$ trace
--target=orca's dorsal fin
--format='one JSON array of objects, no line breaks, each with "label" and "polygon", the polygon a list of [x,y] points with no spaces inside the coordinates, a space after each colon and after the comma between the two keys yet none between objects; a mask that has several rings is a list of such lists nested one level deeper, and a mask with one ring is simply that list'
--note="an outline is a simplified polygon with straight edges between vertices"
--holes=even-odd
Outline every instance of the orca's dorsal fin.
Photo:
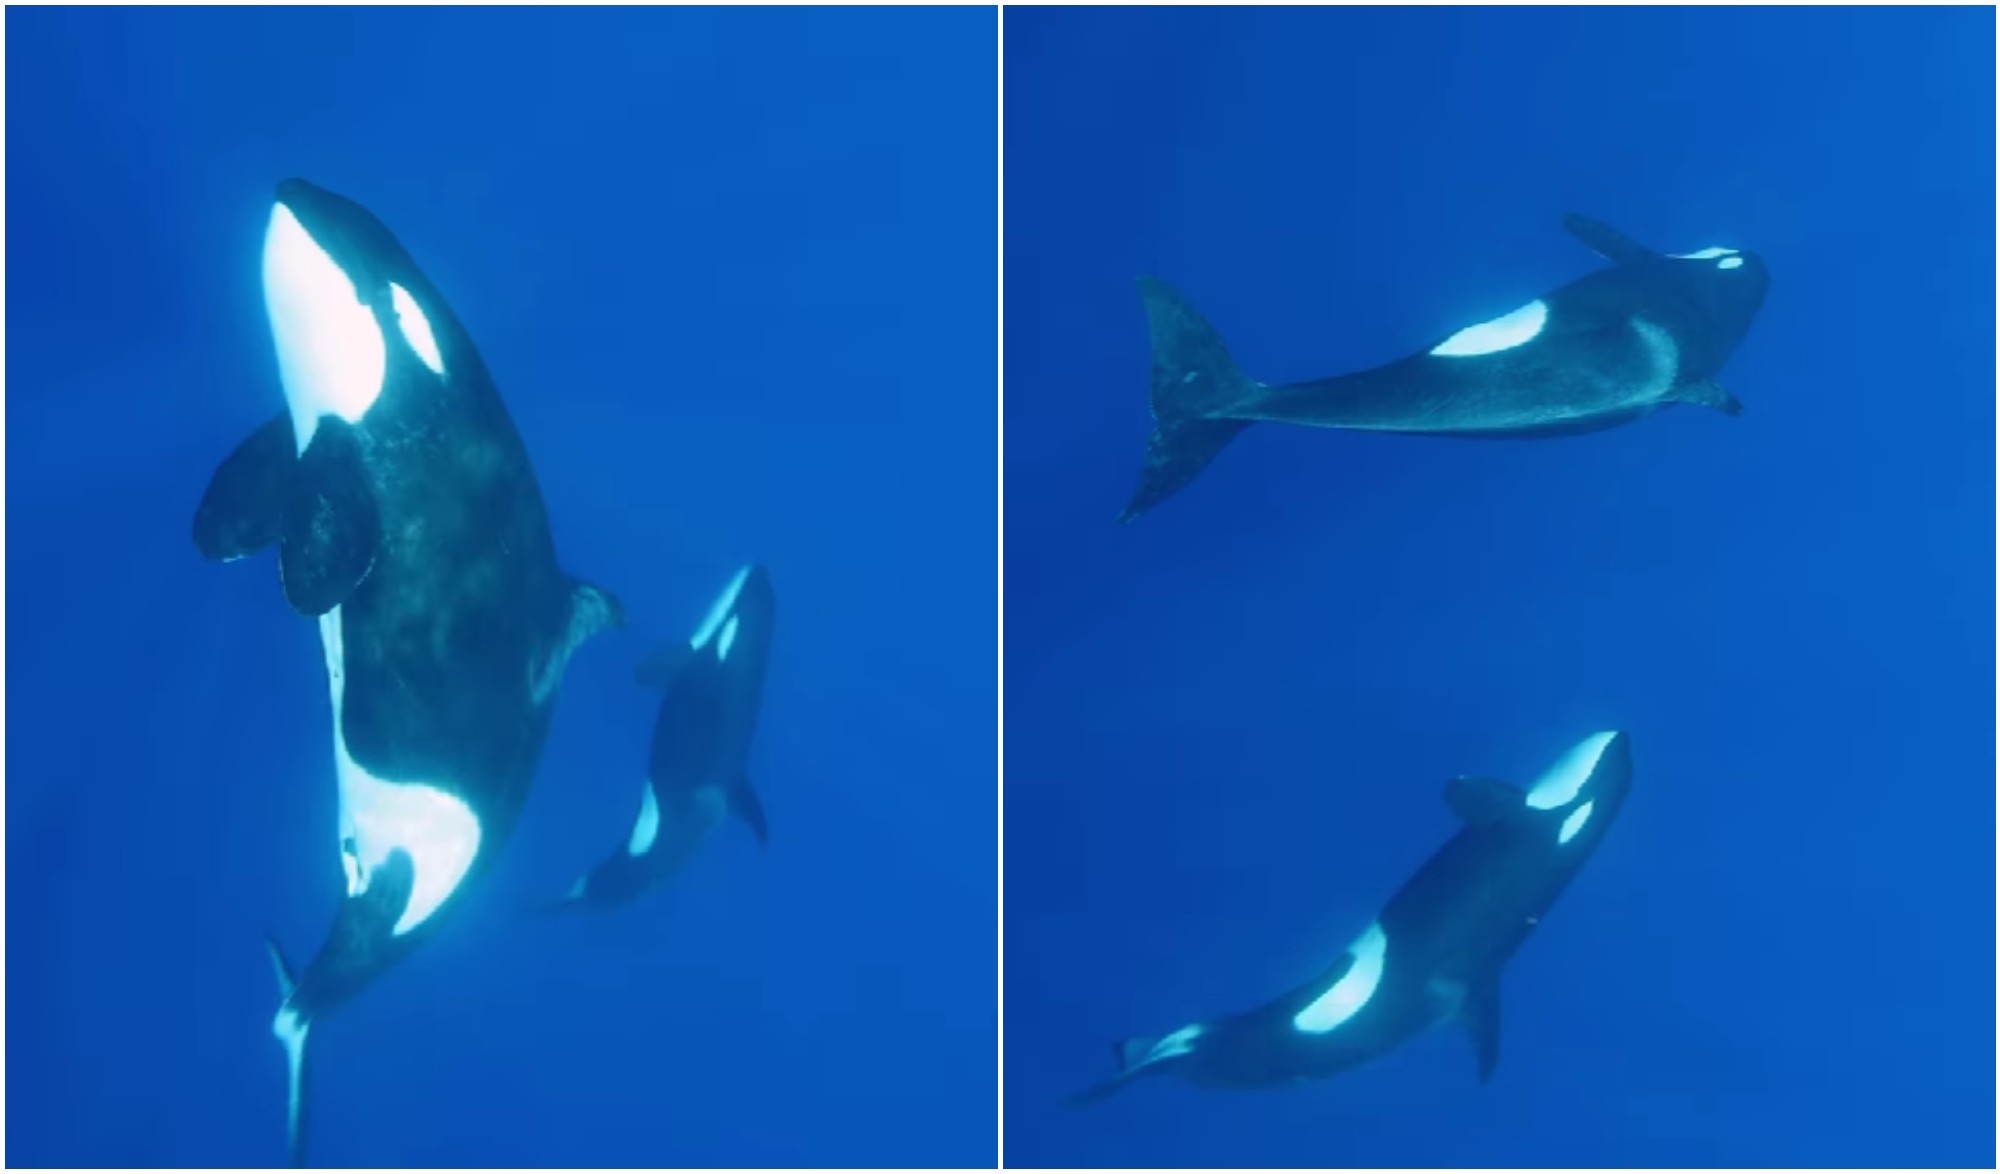
[{"label": "orca's dorsal fin", "polygon": [[1564,228],[1605,258],[1619,264],[1630,264],[1657,257],[1655,251],[1638,244],[1617,230],[1597,220],[1574,213],[1567,213],[1564,218]]},{"label": "orca's dorsal fin", "polygon": [[1475,984],[1468,991],[1459,1015],[1474,1048],[1480,1083],[1488,1083],[1497,1067],[1500,1025],[1498,978],[1497,974],[1481,983]]},{"label": "orca's dorsal fin", "polygon": [[1526,799],[1522,792],[1511,784],[1495,779],[1460,776],[1449,781],[1445,789],[1445,800],[1451,811],[1467,824],[1484,824],[1498,821],[1525,807]]},{"label": "orca's dorsal fin", "polygon": [[768,845],[768,825],[763,807],[746,774],[739,774],[734,781],[728,796],[729,810],[749,826],[761,848]]}]

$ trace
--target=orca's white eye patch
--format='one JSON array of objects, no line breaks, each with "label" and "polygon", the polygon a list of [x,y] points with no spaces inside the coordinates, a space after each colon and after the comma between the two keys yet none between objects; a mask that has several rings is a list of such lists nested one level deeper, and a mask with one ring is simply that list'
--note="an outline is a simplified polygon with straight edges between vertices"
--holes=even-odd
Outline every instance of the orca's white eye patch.
[{"label": "orca's white eye patch", "polygon": [[292,412],[299,452],[306,450],[321,416],[331,413],[351,423],[358,422],[380,395],[386,370],[386,346],[371,310],[360,300],[354,283],[284,204],[276,204],[268,227],[262,259],[264,295],[286,397]]},{"label": "orca's white eye patch", "polygon": [[1430,351],[1431,355],[1447,357],[1468,357],[1494,353],[1523,345],[1539,335],[1547,322],[1548,308],[1545,302],[1536,300],[1505,315],[1458,331]]},{"label": "orca's white eye patch", "polygon": [[1322,1034],[1338,1027],[1360,1011],[1376,991],[1384,971],[1387,942],[1386,934],[1378,923],[1371,925],[1349,948],[1352,961],[1346,972],[1322,995],[1293,1017],[1295,1030],[1310,1034]]},{"label": "orca's white eye patch", "polygon": [[649,780],[642,789],[642,807],[628,843],[628,855],[635,857],[642,856],[649,851],[657,836],[660,822],[660,811],[657,798]]},{"label": "orca's white eye patch", "polygon": [[1594,805],[1594,800],[1587,800],[1567,816],[1559,829],[1558,844],[1565,844],[1577,834],[1589,819]]},{"label": "orca's white eye patch", "polygon": [[427,317],[415,299],[400,285],[392,282],[390,287],[393,307],[404,337],[418,357],[436,374],[442,376],[444,372],[442,358],[432,329]]}]

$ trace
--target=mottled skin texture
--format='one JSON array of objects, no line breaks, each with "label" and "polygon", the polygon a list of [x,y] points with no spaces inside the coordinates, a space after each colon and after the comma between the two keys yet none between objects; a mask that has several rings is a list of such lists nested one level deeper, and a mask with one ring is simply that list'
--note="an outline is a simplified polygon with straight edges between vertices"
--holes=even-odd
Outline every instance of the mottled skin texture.
[{"label": "mottled skin texture", "polygon": [[1256,1009],[1203,1023],[1203,1031],[1186,1054],[1129,1071],[1082,1094],[1095,1100],[1140,1075],[1167,1073],[1210,1088],[1258,1088],[1326,1077],[1372,1060],[1461,1013],[1461,1000],[1497,995],[1500,972],[1596,849],[1628,794],[1632,775],[1629,738],[1621,735],[1607,748],[1584,795],[1594,803],[1590,817],[1568,843],[1557,843],[1566,809],[1543,811],[1522,806],[1497,820],[1466,823],[1396,892],[1377,917],[1388,941],[1383,972],[1373,995],[1353,1017],[1321,1035],[1297,1031],[1292,1020],[1346,974],[1353,961],[1345,952],[1327,972]]},{"label": "mottled skin texture", "polygon": [[[574,582],[558,565],[546,512],[528,455],[476,349],[447,304],[385,227],[357,204],[298,181],[287,181],[278,196],[355,283],[388,342],[384,390],[357,426],[323,417],[313,445],[346,432],[337,474],[350,480],[335,506],[354,509],[359,485],[378,520],[365,575],[339,600],[345,676],[342,728],[352,759],[378,779],[426,784],[461,797],[481,822],[480,850],[450,899],[401,937],[391,933],[408,896],[394,869],[379,869],[368,891],[343,900],[329,940],[301,975],[292,1003],[308,1020],[349,998],[442,926],[508,839],[533,781],[563,667],[579,640],[619,620],[614,599]],[[227,543],[204,537],[203,527],[233,526],[253,541],[273,526],[241,524],[260,507],[218,475],[197,521],[197,541],[212,554]],[[449,378],[441,381],[405,343],[390,300],[389,281],[402,285],[424,309]],[[337,544],[345,533],[336,510],[321,536]],[[313,462],[311,448],[294,470]]]},{"label": "mottled skin texture", "polygon": [[1289,385],[1265,386],[1242,375],[1213,328],[1171,287],[1150,279],[1140,284],[1153,337],[1152,404],[1156,425],[1138,487],[1121,520],[1129,520],[1181,489],[1244,427],[1256,420],[1316,427],[1464,437],[1531,438],[1591,432],[1634,421],[1670,403],[1697,403],[1734,414],[1742,408],[1712,381],[1749,328],[1769,287],[1769,271],[1756,253],[1736,252],[1737,263],[1725,269],[1714,259],[1669,258],[1638,245],[1602,223],[1571,215],[1565,226],[1614,263],[1543,296],[1549,314],[1541,333],[1519,346],[1482,355],[1434,355],[1425,350],[1368,370]]},{"label": "mottled skin texture", "polygon": [[[718,638],[692,653],[664,685],[651,742],[646,782],[659,805],[658,833],[647,851],[635,858],[622,845],[588,875],[578,903],[602,909],[624,903],[680,871],[733,804],[756,803],[754,796],[731,794],[739,787],[747,788],[747,763],[757,723],[775,623],[775,597],[768,572],[759,566],[750,570],[731,610],[739,622],[725,657]],[[762,839],[761,822],[753,825]]]}]

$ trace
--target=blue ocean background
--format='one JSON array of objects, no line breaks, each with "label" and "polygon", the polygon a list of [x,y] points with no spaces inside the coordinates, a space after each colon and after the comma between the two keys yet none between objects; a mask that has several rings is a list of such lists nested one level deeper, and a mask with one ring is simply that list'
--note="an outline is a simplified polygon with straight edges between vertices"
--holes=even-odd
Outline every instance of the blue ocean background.
[{"label": "blue ocean background", "polygon": [[[1994,14],[1991,9],[1013,9],[1005,17],[1005,1154],[1009,1166],[1991,1166],[1995,1158]],[[1601,218],[1662,251],[1755,248],[1774,275],[1763,313],[1721,378],[1748,406],[1740,419],[1685,406],[1619,430],[1564,440],[1489,443],[1251,427],[1186,490],[1127,528],[1111,524],[1135,484],[1149,427],[1147,335],[1134,278],[1165,277],[1210,318],[1250,376],[1275,383],[1383,363],[1520,304],[1601,264],[1560,226],[1569,210]],[[1636,789],[1601,850],[1504,973],[1499,1071],[1482,1088],[1463,1032],[1446,1028],[1375,1064],[1327,1081],[1260,1093],[1210,1092],[1161,1078],[1081,1109],[1065,1098],[1113,1071],[1112,1042],[1255,1005],[1320,973],[1453,827],[1442,784],[1458,773],[1531,781],[1576,739],[1611,726],[1633,735]]]},{"label": "blue ocean background", "polygon": [[[297,174],[362,202],[399,235],[472,332],[535,461],[564,567],[621,595],[631,628],[586,645],[572,664],[526,818],[481,890],[437,939],[314,1031],[313,1161],[327,1166],[990,1166],[996,1138],[994,358],[997,68],[992,10],[40,9],[7,12],[7,351],[6,1156],[13,1166],[267,1166],[284,1162],[284,1056],[269,1027],[279,997],[261,942],[271,932],[301,964],[324,940],[341,890],[325,673],[314,629],[285,608],[272,558],[211,566],[189,540],[191,514],[217,462],[282,404],[259,289],[259,251],[275,184]],[[686,638],[737,565],[770,566],[781,613],[752,774],[772,821],[767,852],[731,821],[678,882],[613,915],[546,922],[517,916],[624,842],[636,814],[655,701],[630,675],[655,644]]]}]

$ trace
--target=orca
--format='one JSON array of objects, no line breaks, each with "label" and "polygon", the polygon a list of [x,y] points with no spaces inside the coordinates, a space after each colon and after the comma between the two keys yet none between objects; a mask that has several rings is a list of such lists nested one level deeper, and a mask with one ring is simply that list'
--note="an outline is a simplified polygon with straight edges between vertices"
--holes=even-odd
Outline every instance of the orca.
[{"label": "orca", "polygon": [[303,971],[295,972],[273,941],[267,943],[282,991],[273,1029],[287,1051],[289,1078],[288,1134],[293,1162],[304,1163],[306,1043],[314,1023],[374,981],[436,932],[508,839],[530,790],[566,665],[583,640],[624,621],[616,597],[563,572],[527,452],[467,331],[393,234],[366,208],[301,179],[278,185],[263,242],[261,282],[286,405],[218,467],[196,512],[192,535],[201,554],[228,562],[276,545],[282,592],[293,610],[317,621],[329,683],[345,893],[328,940]]},{"label": "orca", "polygon": [[640,684],[661,690],[638,816],[626,842],[575,883],[563,897],[539,907],[543,911],[610,908],[624,904],[680,871],[727,813],[747,823],[761,847],[769,841],[766,816],[746,769],[758,718],[776,614],[775,596],[767,569],[752,564],[736,572],[688,642],[660,650],[642,664],[635,675]]},{"label": "orca", "polygon": [[1119,520],[1127,523],[1186,486],[1240,431],[1257,421],[1367,431],[1482,438],[1527,438],[1580,434],[1627,424],[1671,403],[1692,403],[1739,415],[1743,405],[1714,380],[1758,313],[1771,279],[1764,261],[1753,252],[1715,246],[1684,255],[1662,255],[1587,217],[1570,213],[1564,226],[1612,264],[1485,322],[1459,330],[1424,350],[1375,368],[1302,383],[1271,386],[1243,376],[1217,332],[1169,284],[1149,277],[1139,282],[1151,335],[1151,406],[1155,422],[1139,484]]},{"label": "orca", "polygon": [[1482,1084],[1492,1078],[1499,1056],[1499,980],[1501,971],[1598,846],[1626,799],[1632,780],[1631,739],[1621,731],[1594,734],[1571,749],[1526,793],[1498,780],[1459,778],[1446,785],[1446,801],[1463,825],[1390,900],[1327,972],[1254,1010],[1183,1026],[1158,1038],[1127,1040],[1117,1046],[1118,1074],[1078,1095],[1080,1102],[1101,1099],[1141,1076],[1169,1073],[1208,1088],[1262,1088],[1327,1077],[1379,1057],[1435,1026],[1455,1021],[1469,1032]]}]

